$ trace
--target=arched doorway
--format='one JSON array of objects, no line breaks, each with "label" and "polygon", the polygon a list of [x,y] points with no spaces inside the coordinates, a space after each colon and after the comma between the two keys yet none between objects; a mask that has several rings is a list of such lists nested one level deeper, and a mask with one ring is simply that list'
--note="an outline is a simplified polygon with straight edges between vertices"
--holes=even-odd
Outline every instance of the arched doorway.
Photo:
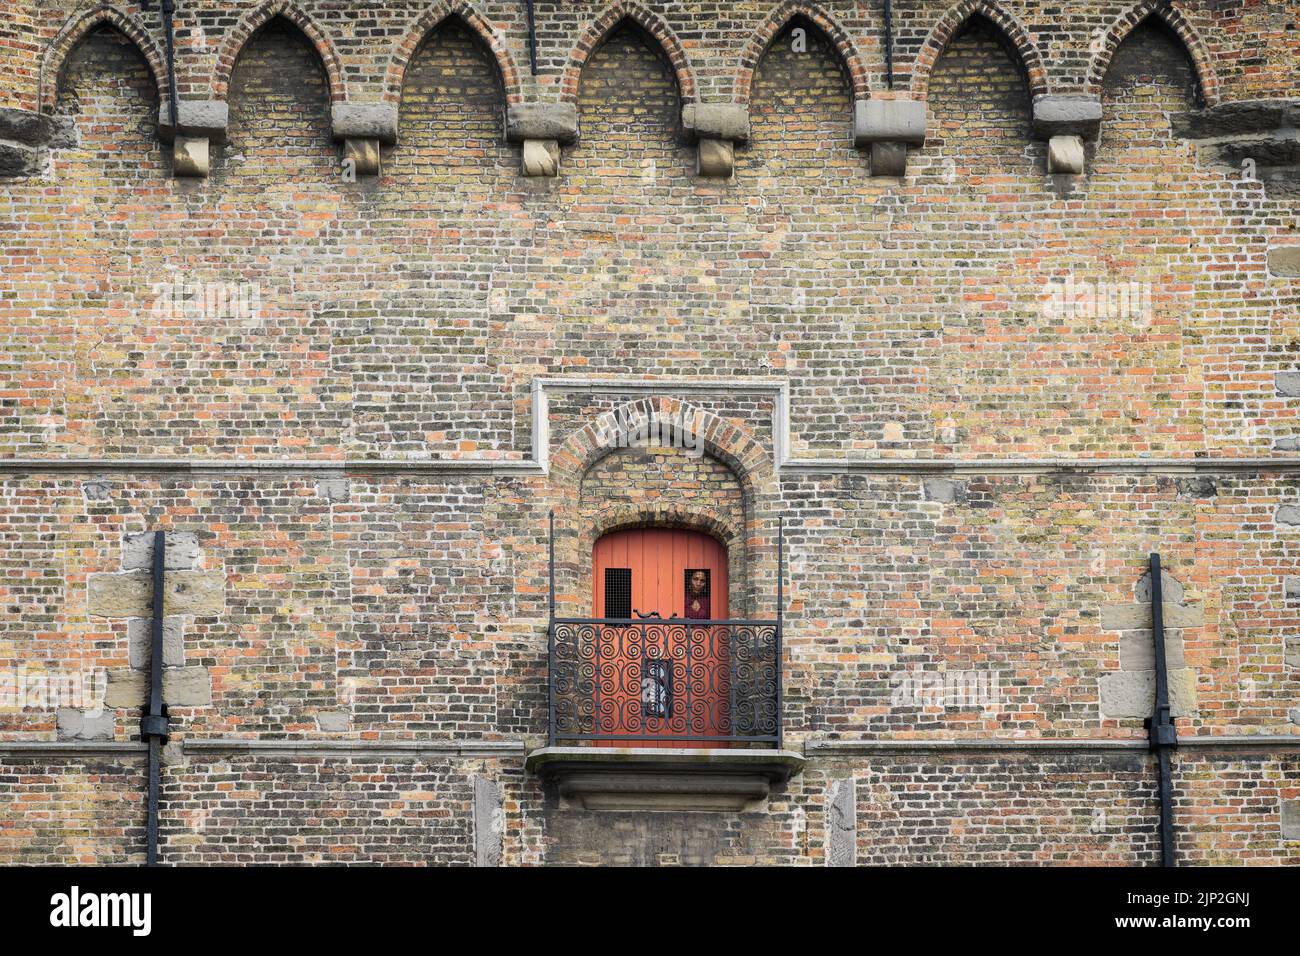
[{"label": "arched doorway", "polygon": [[605,746],[725,746],[721,741],[698,740],[730,736],[732,683],[726,629],[706,623],[728,619],[728,560],[726,547],[706,533],[684,529],[642,528],[612,532],[599,539],[593,547],[592,616],[603,620],[595,643],[596,731]]}]

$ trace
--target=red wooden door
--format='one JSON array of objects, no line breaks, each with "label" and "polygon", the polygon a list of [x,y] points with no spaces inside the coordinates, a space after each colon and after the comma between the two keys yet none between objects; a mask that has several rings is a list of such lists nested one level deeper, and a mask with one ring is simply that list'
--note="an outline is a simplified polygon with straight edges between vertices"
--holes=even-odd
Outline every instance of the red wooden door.
[{"label": "red wooden door", "polygon": [[[648,528],[615,532],[601,538],[593,547],[593,616],[597,618],[632,618],[634,626],[602,625],[594,646],[596,733],[615,736],[606,746],[678,747],[683,746],[718,747],[726,743],[687,739],[730,735],[730,678],[726,627],[709,627],[706,621],[728,619],[727,551],[721,543],[707,534],[685,530]],[[660,616],[643,621],[643,614]]]}]

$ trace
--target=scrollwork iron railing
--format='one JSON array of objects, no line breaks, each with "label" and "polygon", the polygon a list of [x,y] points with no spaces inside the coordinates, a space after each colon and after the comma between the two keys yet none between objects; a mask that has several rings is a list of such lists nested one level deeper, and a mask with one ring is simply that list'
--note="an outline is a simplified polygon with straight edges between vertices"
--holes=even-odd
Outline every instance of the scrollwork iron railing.
[{"label": "scrollwork iron railing", "polygon": [[702,620],[654,617],[637,619],[556,617],[554,514],[550,520],[550,621],[548,639],[549,745],[567,742],[602,742],[632,746],[653,742],[660,746],[760,744],[780,748],[783,743],[782,645],[783,637],[784,553],[783,522],[778,521],[777,616],[772,620]]},{"label": "scrollwork iron railing", "polygon": [[551,742],[591,741],[704,743],[780,743],[780,693],[781,627],[779,621],[694,621],[676,618],[639,620],[558,618],[552,623],[550,663]]}]

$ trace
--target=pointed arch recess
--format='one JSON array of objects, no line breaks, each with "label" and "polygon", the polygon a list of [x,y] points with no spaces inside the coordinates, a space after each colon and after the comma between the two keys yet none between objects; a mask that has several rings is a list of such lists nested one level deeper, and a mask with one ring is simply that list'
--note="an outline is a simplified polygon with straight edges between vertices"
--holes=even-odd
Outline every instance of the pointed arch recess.
[{"label": "pointed arch recess", "polygon": [[926,99],[930,80],[934,67],[951,41],[970,20],[979,17],[991,22],[1006,38],[1017,53],[1026,74],[1031,99],[1048,93],[1047,73],[1043,58],[1027,29],[996,0],[962,0],[947,10],[931,30],[916,56],[912,70],[911,93],[914,98]]},{"label": "pointed arch recess", "polygon": [[406,71],[413,57],[429,36],[449,19],[457,20],[478,37],[495,59],[508,105],[524,102],[521,76],[503,37],[489,21],[467,0],[439,0],[417,17],[391,56],[385,75],[383,99],[388,102],[399,103]]},{"label": "pointed arch recess", "polygon": [[226,100],[235,63],[243,49],[256,33],[274,18],[281,17],[296,26],[315,48],[327,74],[332,103],[347,101],[341,61],[329,34],[294,0],[268,0],[244,15],[222,40],[217,57],[211,88],[213,99]]},{"label": "pointed arch recess", "polygon": [[768,16],[746,44],[735,78],[734,101],[746,105],[750,103],[754,76],[763,57],[774,41],[794,19],[803,18],[814,24],[832,43],[849,74],[854,99],[862,99],[869,96],[869,80],[865,63],[849,33],[828,13],[817,4],[800,0],[784,0]]},{"label": "pointed arch recess", "polygon": [[44,52],[40,68],[38,82],[38,102],[41,113],[52,113],[56,108],[61,76],[71,53],[93,30],[102,25],[109,25],[135,45],[149,66],[160,100],[165,99],[167,92],[165,83],[166,69],[161,52],[141,22],[135,16],[125,13],[112,3],[99,3],[66,21]]},{"label": "pointed arch recess", "polygon": [[1100,95],[1107,71],[1118,47],[1138,26],[1150,19],[1160,20],[1178,36],[1191,63],[1197,78],[1199,96],[1206,106],[1214,106],[1219,102],[1220,92],[1211,52],[1188,18],[1166,0],[1141,0],[1116,19],[1097,43],[1095,52],[1089,66],[1087,82],[1089,93]]},{"label": "pointed arch recess", "polygon": [[582,71],[592,55],[616,29],[626,22],[634,23],[654,39],[665,53],[675,74],[682,103],[696,102],[698,97],[695,75],[685,50],[680,41],[664,19],[633,0],[617,0],[606,8],[602,14],[586,26],[570,55],[562,77],[561,92],[563,101],[577,103]]}]

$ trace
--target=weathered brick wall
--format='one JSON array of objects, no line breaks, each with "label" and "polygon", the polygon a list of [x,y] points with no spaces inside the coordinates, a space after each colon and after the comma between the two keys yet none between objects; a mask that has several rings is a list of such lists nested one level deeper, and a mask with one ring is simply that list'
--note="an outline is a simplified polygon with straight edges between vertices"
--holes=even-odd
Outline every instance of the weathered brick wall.
[{"label": "weathered brick wall", "polygon": [[[521,3],[430,6],[464,12],[422,43],[421,4],[300,2],[263,32],[251,4],[183,5],[178,32],[181,95],[228,98],[231,128],[206,181],[175,180],[157,137],[157,12],[109,17],[118,26],[54,48],[48,109],[75,125],[42,174],[0,181],[0,454],[48,463],[6,464],[0,479],[0,667],[109,674],[105,718],[44,704],[0,711],[5,741],[132,740],[141,701],[139,578],[122,539],[161,527],[195,535],[199,554],[182,567],[164,805],[164,858],[179,862],[475,862],[476,778],[500,784],[504,862],[824,862],[831,789],[855,778],[857,826],[849,838],[859,862],[1145,862],[1155,855],[1153,772],[1145,755],[817,758],[759,813],[664,816],[569,811],[510,759],[187,753],[184,742],[215,738],[544,741],[546,728],[547,513],[556,510],[560,609],[587,614],[591,538],[633,514],[734,531],[749,613],[774,610],[776,516],[786,517],[789,569],[785,723],[791,747],[827,739],[991,736],[1140,738],[1143,626],[1134,620],[1147,553],[1159,549],[1177,587],[1180,733],[1294,735],[1300,719],[1300,507],[1296,281],[1269,273],[1268,249],[1295,243],[1295,208],[1172,134],[1169,118],[1207,99],[1297,96],[1293,5],[1176,3],[1178,30],[1143,26],[1099,63],[1090,46],[1130,5],[971,4],[1007,30],[967,29],[939,3],[899,3],[894,90],[927,93],[931,128],[901,181],[876,177],[851,137],[853,100],[885,89],[878,4],[659,3],[578,63],[569,56],[603,5],[539,3],[539,76],[529,75]],[[8,757],[0,777],[0,860],[138,862],[140,757]],[[1300,800],[1292,758],[1194,755],[1175,762],[1181,850],[1193,862],[1298,862],[1282,810]],[[707,458],[661,449],[603,454],[585,432],[601,414],[647,398],[623,382],[660,377],[655,400],[708,413]],[[1050,178],[1030,123],[1031,95],[1095,87],[1106,112],[1083,179]],[[582,131],[555,180],[524,179],[501,125],[507,101],[575,99]],[[36,2],[0,23],[0,106],[37,109],[39,61],[79,4]],[[330,99],[373,103],[400,95],[400,133],[379,177],[345,182],[330,135]],[[748,101],[753,129],[730,181],[699,178],[680,128],[682,101]],[[257,314],[159,312],[160,287],[176,279],[257,290]],[[1066,282],[1140,284],[1148,299],[1126,315],[1049,311],[1051,292]],[[949,704],[902,693],[916,674],[996,677],[991,696]],[[617,379],[603,391],[556,385],[535,422],[534,383],[563,375]],[[1003,460],[937,476],[915,458]],[[1115,474],[1049,463],[1145,458]],[[530,464],[537,429],[549,433],[550,473]],[[786,18],[808,13],[808,50],[796,51]]]}]

